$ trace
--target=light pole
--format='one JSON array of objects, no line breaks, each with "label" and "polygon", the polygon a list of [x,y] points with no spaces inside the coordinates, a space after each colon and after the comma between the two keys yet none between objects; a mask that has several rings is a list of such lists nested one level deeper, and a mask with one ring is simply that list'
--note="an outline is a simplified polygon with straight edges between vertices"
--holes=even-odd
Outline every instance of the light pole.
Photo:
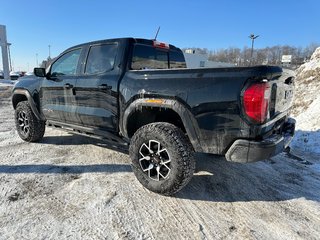
[{"label": "light pole", "polygon": [[49,59],[51,59],[51,50],[50,52],[51,45],[48,45],[49,51]]},{"label": "light pole", "polygon": [[251,52],[250,65],[251,67],[253,55],[254,41],[255,39],[259,37],[259,35],[250,34],[249,38],[252,40]]}]

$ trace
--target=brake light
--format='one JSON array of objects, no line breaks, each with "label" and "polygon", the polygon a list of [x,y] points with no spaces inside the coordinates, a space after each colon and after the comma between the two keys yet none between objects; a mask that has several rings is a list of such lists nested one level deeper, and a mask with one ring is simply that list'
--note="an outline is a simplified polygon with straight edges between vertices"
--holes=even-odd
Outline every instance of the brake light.
[{"label": "brake light", "polygon": [[243,96],[244,110],[246,114],[250,119],[251,120],[257,123],[263,123],[266,119],[268,115],[268,110],[270,95],[270,88],[268,83],[267,82],[264,82],[260,83],[256,83],[248,87],[245,91]]},{"label": "brake light", "polygon": [[169,49],[169,47],[170,49],[169,44],[161,42],[155,41],[153,41],[153,46],[158,48]]}]

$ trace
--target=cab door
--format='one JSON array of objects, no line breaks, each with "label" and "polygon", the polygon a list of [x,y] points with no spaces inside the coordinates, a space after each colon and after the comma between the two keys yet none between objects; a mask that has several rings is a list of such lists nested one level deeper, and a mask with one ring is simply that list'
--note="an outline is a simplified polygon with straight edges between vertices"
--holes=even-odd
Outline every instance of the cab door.
[{"label": "cab door", "polygon": [[73,123],[77,122],[76,109],[76,105],[74,88],[76,84],[77,79],[77,75],[79,71],[80,67],[79,61],[82,50],[82,48],[77,48],[68,51],[59,56],[57,60],[52,64],[49,71],[48,78],[43,80],[41,88],[40,87],[41,108],[46,119],[61,122],[69,123]]},{"label": "cab door", "polygon": [[95,128],[111,132],[117,131],[118,121],[118,111],[117,102],[118,96],[117,87],[120,76],[120,70],[116,63],[116,61],[118,50],[118,42],[105,42],[100,44],[95,44],[88,47],[86,62],[83,68],[83,72],[78,78],[75,91],[76,91],[77,113],[81,121],[81,125]]}]

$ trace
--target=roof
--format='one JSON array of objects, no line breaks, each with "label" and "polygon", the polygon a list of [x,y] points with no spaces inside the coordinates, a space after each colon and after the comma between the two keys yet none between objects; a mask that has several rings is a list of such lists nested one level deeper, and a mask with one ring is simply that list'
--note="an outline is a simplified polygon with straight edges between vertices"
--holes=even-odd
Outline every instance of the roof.
[{"label": "roof", "polygon": [[[153,45],[153,39],[134,38],[131,37],[127,37],[125,38],[121,38],[105,39],[88,42],[76,45],[69,48],[64,51],[63,52],[79,47],[85,46],[87,45],[91,45],[104,43],[111,42],[128,41],[132,41],[136,43],[148,45]],[[176,47],[173,45],[169,44],[170,48],[170,50],[178,50],[180,49]]]}]

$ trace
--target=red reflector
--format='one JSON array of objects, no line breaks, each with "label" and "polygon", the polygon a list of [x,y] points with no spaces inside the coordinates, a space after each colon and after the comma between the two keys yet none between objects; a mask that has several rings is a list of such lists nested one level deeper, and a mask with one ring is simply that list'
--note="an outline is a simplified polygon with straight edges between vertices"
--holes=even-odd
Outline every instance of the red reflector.
[{"label": "red reflector", "polygon": [[153,46],[158,48],[169,49],[169,44],[161,42],[155,41],[153,41]]},{"label": "red reflector", "polygon": [[268,84],[269,83],[264,82],[262,83],[256,83],[247,88],[244,93],[243,99],[245,112],[248,117],[255,122],[259,123],[263,123],[266,119],[268,114],[268,109],[270,94],[270,88]]}]

